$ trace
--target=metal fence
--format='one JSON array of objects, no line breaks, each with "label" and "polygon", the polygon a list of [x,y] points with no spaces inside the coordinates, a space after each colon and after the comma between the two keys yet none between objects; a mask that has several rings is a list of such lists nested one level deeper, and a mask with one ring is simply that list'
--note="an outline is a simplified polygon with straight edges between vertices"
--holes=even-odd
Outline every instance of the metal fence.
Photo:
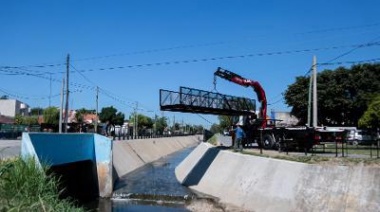
[{"label": "metal fence", "polygon": [[376,139],[378,140],[368,140],[361,144],[356,145],[350,144],[346,142],[329,142],[321,143],[318,145],[314,145],[310,152],[311,154],[316,155],[328,155],[338,157],[362,158],[380,158],[380,140]]}]

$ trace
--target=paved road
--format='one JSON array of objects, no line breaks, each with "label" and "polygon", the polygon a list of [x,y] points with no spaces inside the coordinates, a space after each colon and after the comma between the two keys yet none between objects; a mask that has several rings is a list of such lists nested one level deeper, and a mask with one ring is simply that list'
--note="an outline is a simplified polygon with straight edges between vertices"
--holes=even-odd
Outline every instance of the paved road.
[{"label": "paved road", "polygon": [[231,136],[227,136],[221,135],[218,137],[218,141],[220,145],[221,146],[230,147],[232,144],[232,140]]},{"label": "paved road", "polygon": [[14,157],[19,156],[20,152],[21,144],[21,140],[0,140],[0,159]]}]

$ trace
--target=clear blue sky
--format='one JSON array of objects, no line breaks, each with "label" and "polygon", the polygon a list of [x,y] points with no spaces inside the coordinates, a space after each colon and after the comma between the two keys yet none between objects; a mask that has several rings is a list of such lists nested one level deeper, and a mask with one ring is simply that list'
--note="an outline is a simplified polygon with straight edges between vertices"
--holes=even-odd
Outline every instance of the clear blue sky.
[{"label": "clear blue sky", "polygon": [[[379,44],[368,47],[355,48],[356,45],[380,41],[380,0],[321,0],[317,1],[249,0],[235,1],[198,0],[124,1],[64,0],[66,1],[1,1],[0,6],[0,94],[16,98],[34,107],[48,107],[51,92],[51,106],[60,106],[61,80],[66,69],[65,64],[67,53],[71,56],[72,72],[70,78],[70,109],[82,108],[95,109],[95,86],[108,91],[108,96],[102,91],[99,96],[99,108],[113,106],[128,117],[133,110],[134,103],[138,102],[141,112],[149,116],[162,115],[159,109],[159,89],[178,90],[180,85],[215,92],[213,85],[213,73],[219,66],[261,83],[265,90],[269,104],[269,110],[291,111],[284,103],[282,94],[290,84],[295,83],[295,76],[303,76],[310,69],[313,55],[317,55],[317,60],[321,63],[329,61],[345,53],[350,53],[333,61],[359,61],[380,58]],[[165,112],[164,115],[179,122],[208,125],[218,120],[216,116],[188,114]],[[221,93],[257,99],[252,89],[246,88],[218,79],[216,89]],[[335,69],[338,65],[318,66],[318,71],[326,69]],[[45,67],[37,67],[33,65],[45,65]],[[74,70],[84,71],[79,74]],[[352,64],[341,64],[348,67]]]}]

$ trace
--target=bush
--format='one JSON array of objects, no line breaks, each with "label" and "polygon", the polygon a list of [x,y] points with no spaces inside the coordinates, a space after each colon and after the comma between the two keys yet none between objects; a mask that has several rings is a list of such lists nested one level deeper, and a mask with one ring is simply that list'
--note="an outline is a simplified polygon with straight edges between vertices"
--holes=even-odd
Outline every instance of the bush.
[{"label": "bush", "polygon": [[34,159],[28,159],[24,161],[20,157],[13,160],[0,160],[0,211],[85,211],[81,208],[76,208],[70,201],[59,199],[58,180],[51,175],[47,176],[46,174],[47,167],[45,167],[41,170],[36,164]]}]

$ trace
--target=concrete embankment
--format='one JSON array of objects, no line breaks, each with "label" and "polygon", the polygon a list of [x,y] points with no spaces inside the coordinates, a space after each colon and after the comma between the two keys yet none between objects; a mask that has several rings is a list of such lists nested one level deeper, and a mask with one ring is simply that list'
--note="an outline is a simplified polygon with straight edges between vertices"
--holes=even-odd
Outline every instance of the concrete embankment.
[{"label": "concrete embankment", "polygon": [[116,179],[146,164],[154,161],[162,157],[170,154],[182,149],[199,144],[203,136],[199,135],[194,136],[169,137],[157,138],[143,139],[123,141],[119,141],[117,140],[113,142],[113,161],[114,169],[116,172],[116,176],[114,176]]},{"label": "concrete embankment", "polygon": [[254,156],[220,150],[207,143],[201,143],[175,170],[177,179],[183,184],[197,191],[219,198],[221,203],[238,207],[250,211],[380,211],[380,167],[371,167],[360,165],[355,166],[323,165],[314,165]]}]

